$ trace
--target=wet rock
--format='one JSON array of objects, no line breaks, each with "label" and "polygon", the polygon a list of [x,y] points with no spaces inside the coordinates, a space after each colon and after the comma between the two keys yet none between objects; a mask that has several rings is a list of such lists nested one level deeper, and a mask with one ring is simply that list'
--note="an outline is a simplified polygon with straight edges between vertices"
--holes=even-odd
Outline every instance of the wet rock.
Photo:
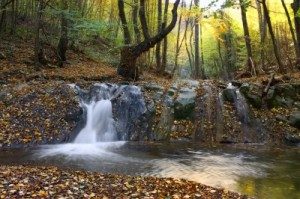
[{"label": "wet rock", "polygon": [[152,136],[151,130],[152,124],[151,126],[153,116],[155,112],[154,103],[152,100],[144,100],[144,96],[139,87],[133,86],[120,86],[116,92],[120,94],[112,100],[113,109],[113,113],[115,121],[115,125],[118,136],[120,140],[129,140],[134,141],[145,140],[149,140],[153,139],[153,134]]},{"label": "wet rock", "polygon": [[289,144],[300,144],[300,134],[296,135],[298,134],[293,134],[287,133],[285,136],[285,141]]},{"label": "wet rock", "polygon": [[269,107],[293,107],[293,103],[294,105],[295,101],[299,101],[300,95],[300,85],[296,83],[292,84],[284,83],[286,84],[279,84],[271,88],[267,96],[267,102]]},{"label": "wet rock", "polygon": [[228,88],[224,89],[222,93],[223,99],[224,101],[228,101],[229,102],[234,103],[237,96],[236,94],[236,90],[231,88]]},{"label": "wet rock", "polygon": [[249,104],[250,104],[256,108],[260,108],[262,105],[262,88],[257,85],[245,83],[240,87],[240,91],[244,96]]},{"label": "wet rock", "polygon": [[174,115],[175,119],[188,119],[193,118],[194,114],[195,107],[196,93],[193,89],[186,88],[182,88],[179,92],[179,94],[174,104]]},{"label": "wet rock", "polygon": [[290,125],[299,129],[300,129],[300,111],[298,111],[293,113],[292,113],[290,117],[289,118],[289,123]]},{"label": "wet rock", "polygon": [[237,81],[233,81],[231,82],[233,86],[237,87],[241,87],[242,85],[242,83]]},{"label": "wet rock", "polygon": [[297,99],[297,95],[295,95],[297,92],[296,88],[298,87],[296,85],[288,84],[278,84],[277,86],[276,84],[275,90],[276,94],[282,96],[287,97],[293,99]]},{"label": "wet rock", "polygon": [[154,83],[152,83],[144,85],[144,88],[150,91],[155,91],[160,92],[158,91],[163,91],[163,88],[160,86]]}]

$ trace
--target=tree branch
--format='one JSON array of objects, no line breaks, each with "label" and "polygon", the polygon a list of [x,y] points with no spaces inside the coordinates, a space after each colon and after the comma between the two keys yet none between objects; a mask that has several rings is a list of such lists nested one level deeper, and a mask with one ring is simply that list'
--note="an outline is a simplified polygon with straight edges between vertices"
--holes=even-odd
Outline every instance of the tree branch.
[{"label": "tree branch", "polygon": [[140,0],[140,9],[139,13],[141,25],[142,25],[142,29],[144,37],[145,40],[149,40],[150,36],[148,27],[146,18],[145,13],[145,0]]},{"label": "tree branch", "polygon": [[144,41],[136,46],[135,47],[133,53],[137,56],[138,56],[144,52],[148,51],[149,49],[154,47],[156,44],[160,42],[172,31],[176,24],[178,16],[177,11],[180,1],[181,0],[176,0],[173,7],[172,12],[172,19],[170,23],[166,28],[161,30],[158,34],[153,37],[149,38],[149,39]]},{"label": "tree branch", "polygon": [[130,44],[132,40],[131,39],[130,32],[128,26],[127,20],[126,19],[126,15],[124,9],[124,0],[118,0],[119,15],[122,25],[124,37],[124,41],[126,45],[129,45]]}]

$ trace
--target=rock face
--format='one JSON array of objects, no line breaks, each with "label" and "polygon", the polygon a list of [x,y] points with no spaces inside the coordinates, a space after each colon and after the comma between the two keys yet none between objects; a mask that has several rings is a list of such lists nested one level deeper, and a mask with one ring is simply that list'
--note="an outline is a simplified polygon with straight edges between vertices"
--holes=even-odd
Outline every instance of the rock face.
[{"label": "rock face", "polygon": [[[86,124],[86,112],[79,102],[88,103],[93,100],[111,99],[113,110],[113,116],[115,120],[115,126],[119,140],[141,141],[168,140],[195,140],[207,143],[261,143],[281,140],[287,143],[299,143],[300,116],[299,105],[300,88],[299,84],[279,84],[271,87],[266,97],[262,99],[263,86],[246,83],[237,83],[224,89],[218,86],[212,81],[201,82],[188,80],[180,80],[165,88],[154,83],[145,85],[134,86],[130,85],[102,84],[95,84],[86,89],[82,89],[75,85],[68,85],[64,82],[58,81],[44,84],[36,83],[26,83],[12,86],[6,85],[1,85],[0,90],[0,117],[0,128],[4,129],[0,134],[0,145],[6,146],[11,145],[28,145],[48,143],[71,142]],[[263,107],[263,112],[259,109]]]},{"label": "rock face", "polygon": [[195,103],[196,95],[195,88],[181,88],[178,92],[178,96],[175,101],[174,106],[174,113],[175,119],[190,119],[194,117]]},{"label": "rock face", "polygon": [[129,140],[133,141],[144,140],[152,140],[151,123],[152,116],[155,110],[154,106],[152,101],[145,101],[144,97],[139,87],[133,86],[127,86],[122,89],[122,94],[116,98],[112,101],[113,103],[114,115],[116,123],[116,129],[121,140]]},{"label": "rock face", "polygon": [[187,134],[187,131],[192,131],[193,127],[188,129],[183,126],[182,123],[189,123],[188,121],[194,121],[197,90],[199,87],[199,82],[192,80],[179,80],[175,82],[165,91],[158,86],[153,86],[153,84],[150,86],[146,85],[144,86],[146,93],[148,93],[149,98],[152,98],[155,103],[156,111],[153,128],[154,130],[154,140],[168,140],[173,139],[176,134]]}]

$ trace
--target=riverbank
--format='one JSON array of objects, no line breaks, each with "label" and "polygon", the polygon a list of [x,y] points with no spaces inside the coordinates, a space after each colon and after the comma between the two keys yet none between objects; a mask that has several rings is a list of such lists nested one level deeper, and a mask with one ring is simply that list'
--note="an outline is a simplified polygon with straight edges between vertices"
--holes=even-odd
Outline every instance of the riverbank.
[{"label": "riverbank", "polygon": [[18,166],[0,166],[0,198],[58,198],[62,197],[73,198],[155,198],[207,198],[211,199],[230,198],[234,199],[243,198],[247,198],[247,196],[242,195],[221,189],[214,188],[200,184],[184,180],[178,180],[170,178],[140,177],[136,177],[121,175],[96,173],[81,171],[61,170],[55,167],[40,167]]}]

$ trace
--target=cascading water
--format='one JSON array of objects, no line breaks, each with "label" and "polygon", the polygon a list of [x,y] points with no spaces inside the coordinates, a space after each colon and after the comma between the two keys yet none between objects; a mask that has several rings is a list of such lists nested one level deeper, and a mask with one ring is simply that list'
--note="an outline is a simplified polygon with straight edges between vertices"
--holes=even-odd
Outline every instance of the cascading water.
[{"label": "cascading water", "polygon": [[[64,155],[70,156],[87,155],[97,156],[105,154],[108,155],[106,149],[111,148],[117,148],[121,146],[126,142],[120,140],[126,140],[130,135],[137,126],[135,124],[143,115],[147,110],[141,90],[139,87],[127,85],[101,84],[96,84],[92,86],[88,92],[81,89],[78,86],[74,85],[70,85],[76,92],[80,99],[80,105],[84,111],[85,126],[80,131],[77,136],[73,139],[72,143],[56,145],[51,145],[43,146],[39,153],[39,155],[43,157],[47,156]],[[109,151],[110,157],[112,155]],[[117,122],[113,119],[116,118]]]},{"label": "cascading water", "polygon": [[87,111],[87,122],[86,126],[82,129],[75,139],[73,143],[96,143],[100,141],[115,141],[116,139],[116,133],[114,125],[114,120],[112,114],[112,104],[110,100],[101,100],[97,102],[92,102],[89,104],[84,104],[85,107]]}]

